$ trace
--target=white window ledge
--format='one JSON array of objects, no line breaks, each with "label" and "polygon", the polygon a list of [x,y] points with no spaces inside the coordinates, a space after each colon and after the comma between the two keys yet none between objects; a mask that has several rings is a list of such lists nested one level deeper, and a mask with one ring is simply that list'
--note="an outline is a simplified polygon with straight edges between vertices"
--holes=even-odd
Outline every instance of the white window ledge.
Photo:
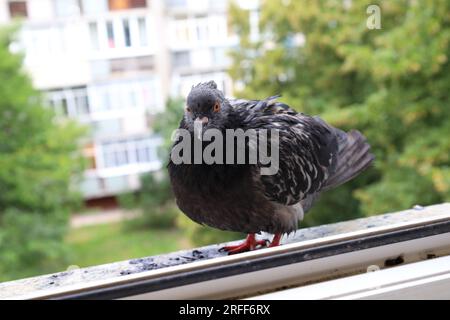
[{"label": "white window ledge", "polygon": [[439,257],[439,258],[402,265],[395,268],[390,268],[373,272],[366,273],[299,287],[256,296],[251,298],[253,300],[290,300],[294,299],[311,300],[334,299],[342,300],[357,299],[437,299],[435,298],[450,300],[450,256]]},{"label": "white window ledge", "polygon": [[[178,299],[211,298],[237,298],[254,297],[277,298],[272,294],[294,292],[285,289],[290,288],[306,290],[312,286],[324,285],[332,279],[345,280],[355,275],[363,277],[367,271],[380,269],[384,272],[422,262],[439,263],[441,258],[450,254],[450,202],[426,207],[417,206],[413,209],[360,219],[298,230],[295,234],[285,238],[282,246],[229,256],[218,250],[223,244],[214,245],[162,255],[130,260],[8,282],[0,283],[0,299],[62,299],[66,298],[103,299],[119,298],[126,299]],[[300,294],[295,294],[290,297],[302,298]],[[358,298],[349,294],[347,298]],[[334,298],[329,295],[321,298]],[[376,272],[381,278],[382,272]]]}]

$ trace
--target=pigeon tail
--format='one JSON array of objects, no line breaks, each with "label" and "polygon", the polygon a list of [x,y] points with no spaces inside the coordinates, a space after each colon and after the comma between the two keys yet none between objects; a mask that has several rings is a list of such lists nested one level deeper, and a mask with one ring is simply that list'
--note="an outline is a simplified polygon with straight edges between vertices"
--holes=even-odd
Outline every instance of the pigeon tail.
[{"label": "pigeon tail", "polygon": [[330,190],[354,178],[371,165],[375,157],[370,151],[370,145],[366,142],[366,138],[357,130],[352,130],[347,133],[336,128],[338,137],[338,145],[339,147],[336,166],[334,171],[327,180],[322,190]]}]

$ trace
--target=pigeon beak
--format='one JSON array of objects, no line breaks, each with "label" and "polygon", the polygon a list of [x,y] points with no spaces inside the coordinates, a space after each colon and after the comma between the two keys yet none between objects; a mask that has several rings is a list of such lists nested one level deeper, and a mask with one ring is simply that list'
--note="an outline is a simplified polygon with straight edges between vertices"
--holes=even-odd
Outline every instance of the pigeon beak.
[{"label": "pigeon beak", "polygon": [[201,140],[202,134],[203,126],[207,124],[209,119],[205,116],[201,118],[199,117],[197,117],[194,122],[194,131],[197,136],[198,139]]},{"label": "pigeon beak", "polygon": [[208,117],[204,116],[202,118],[198,117],[195,119],[196,122],[199,121],[203,124],[209,123],[207,122],[209,121]]}]

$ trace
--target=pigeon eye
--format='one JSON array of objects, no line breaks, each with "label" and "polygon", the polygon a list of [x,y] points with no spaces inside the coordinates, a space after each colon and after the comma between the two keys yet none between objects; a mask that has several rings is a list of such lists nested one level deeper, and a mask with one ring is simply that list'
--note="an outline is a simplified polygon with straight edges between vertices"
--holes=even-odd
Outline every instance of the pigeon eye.
[{"label": "pigeon eye", "polygon": [[217,101],[214,105],[213,110],[215,112],[219,112],[220,110],[220,105]]},{"label": "pigeon eye", "polygon": [[186,112],[191,113],[191,108],[189,107],[187,107],[185,108]]}]

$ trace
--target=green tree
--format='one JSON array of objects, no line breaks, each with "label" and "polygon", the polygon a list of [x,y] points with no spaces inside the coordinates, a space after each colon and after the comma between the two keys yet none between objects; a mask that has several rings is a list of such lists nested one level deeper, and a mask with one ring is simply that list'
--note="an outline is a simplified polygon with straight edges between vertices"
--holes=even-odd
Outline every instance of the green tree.
[{"label": "green tree", "polygon": [[[140,178],[141,186],[140,190],[136,193],[123,195],[119,199],[120,205],[125,208],[137,208],[141,214],[139,218],[131,220],[125,226],[132,229],[151,228],[171,228],[175,226],[177,217],[179,212],[174,202],[167,171],[165,167],[166,163],[163,161],[163,167],[160,171],[143,174]],[[178,126],[183,113],[182,102],[180,99],[170,99],[167,104],[165,111],[157,115],[153,124],[154,133],[163,139],[162,145],[158,151],[160,159],[168,159],[169,155],[169,151],[172,143],[171,138],[172,133]]]},{"label": "green tree", "polygon": [[77,205],[79,197],[73,189],[82,170],[82,159],[79,150],[79,139],[85,131],[70,121],[57,121],[52,111],[44,106],[42,97],[33,87],[31,81],[22,67],[22,56],[10,52],[9,48],[15,33],[13,29],[0,29],[0,205],[0,279],[9,279],[48,271],[61,264],[65,256],[63,238],[66,230],[69,210]]},{"label": "green tree", "polygon": [[241,9],[234,3],[230,7],[231,25],[240,38],[240,45],[231,54],[233,62],[230,72],[235,81],[241,82],[243,89],[236,92],[236,96],[251,98],[262,98],[278,93],[283,95],[282,100],[298,110],[310,114],[318,114],[331,123],[344,129],[357,128],[366,135],[376,155],[375,167],[353,181],[323,196],[307,217],[306,224],[315,224],[404,209],[418,203],[424,205],[450,200],[450,106],[448,94],[450,87],[449,43],[450,39],[450,1],[440,0],[431,2],[402,0],[396,1],[374,1],[381,8],[381,29],[370,30],[366,24],[368,2],[360,0],[345,1],[325,0],[272,0],[262,2],[259,27],[261,37],[255,40],[250,38],[249,12]]}]

